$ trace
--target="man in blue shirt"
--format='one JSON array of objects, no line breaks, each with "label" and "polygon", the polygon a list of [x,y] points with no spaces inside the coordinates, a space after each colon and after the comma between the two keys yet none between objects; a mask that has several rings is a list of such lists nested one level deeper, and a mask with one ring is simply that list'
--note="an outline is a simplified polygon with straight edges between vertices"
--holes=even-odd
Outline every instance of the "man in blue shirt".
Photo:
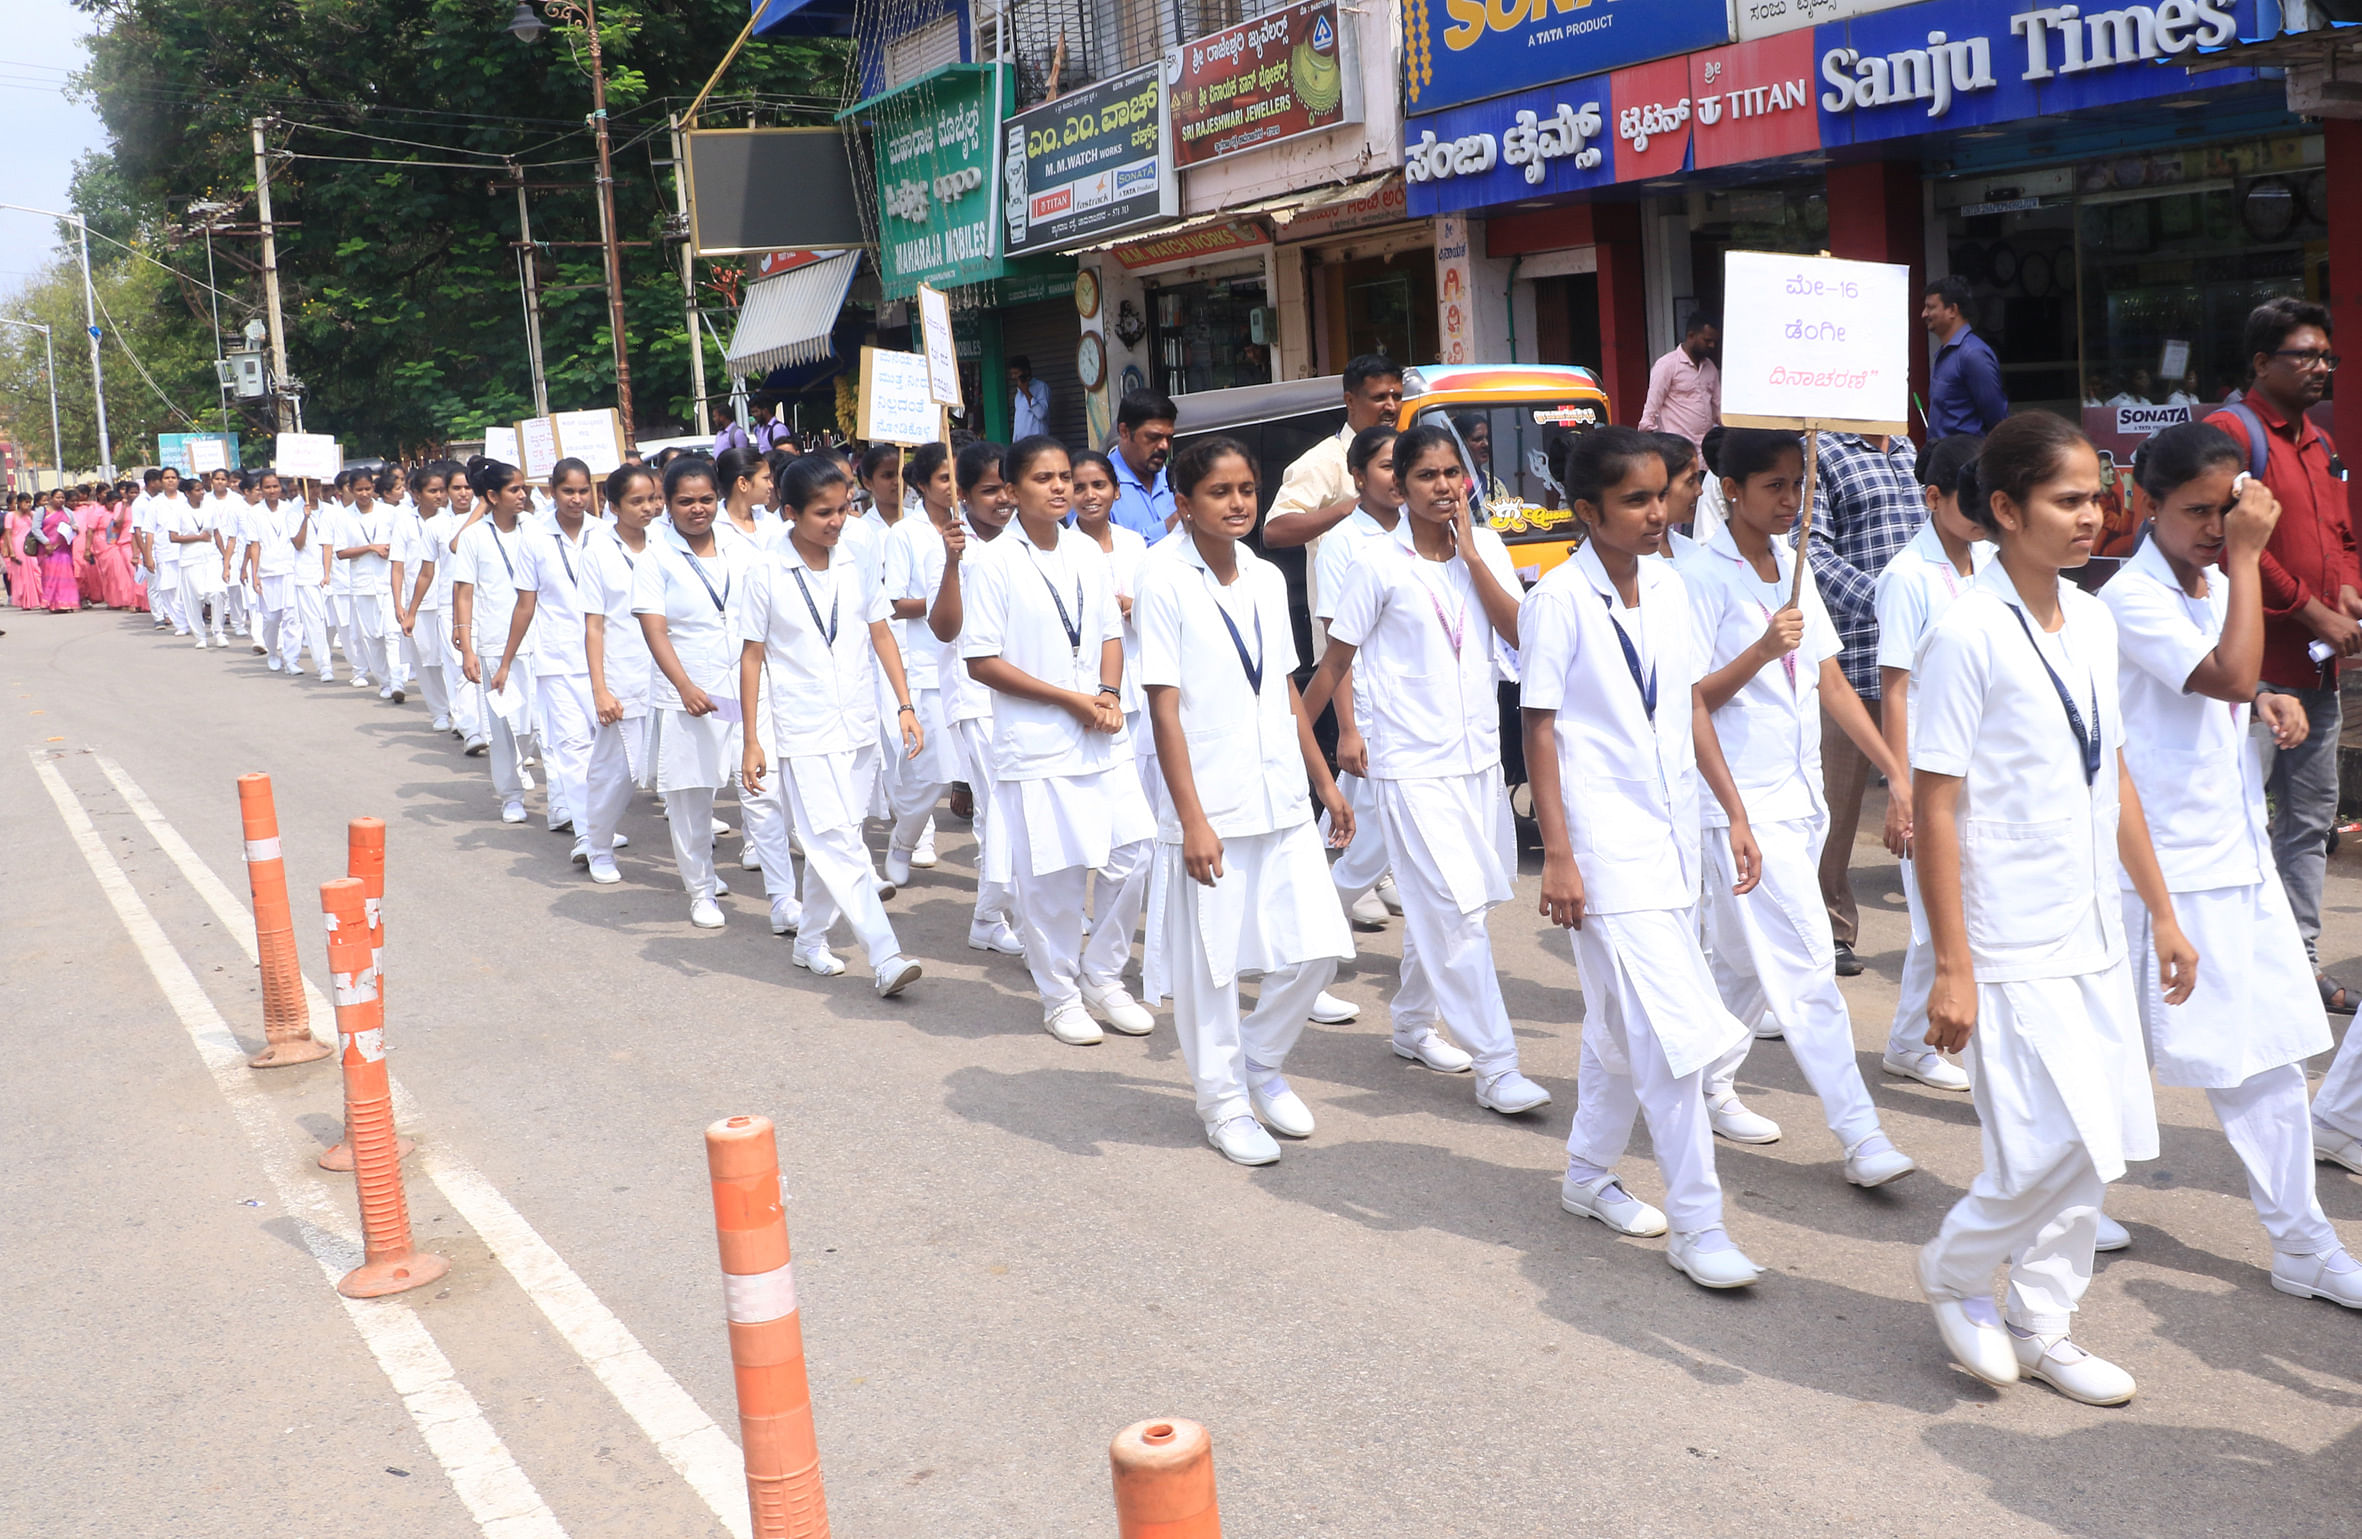
[{"label": "man in blue shirt", "polygon": [[1988,434],[2005,418],[2009,408],[1998,361],[1991,347],[1970,329],[1969,318],[1973,304],[1972,291],[1965,277],[1949,275],[1930,283],[1923,298],[1922,322],[1939,343],[1932,369],[1926,418],[1930,442],[1958,434]]},{"label": "man in blue shirt", "polygon": [[1162,393],[1144,389],[1128,393],[1120,401],[1112,460],[1118,494],[1110,516],[1114,522],[1140,534],[1152,545],[1165,537],[1175,513],[1175,503],[1164,468],[1170,453],[1177,412],[1174,402]]}]

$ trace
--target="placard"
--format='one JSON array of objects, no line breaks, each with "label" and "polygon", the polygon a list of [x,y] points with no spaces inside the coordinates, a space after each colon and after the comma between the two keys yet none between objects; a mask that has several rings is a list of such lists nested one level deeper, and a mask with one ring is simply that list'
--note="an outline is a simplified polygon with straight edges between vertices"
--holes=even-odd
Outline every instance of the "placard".
[{"label": "placard", "polygon": [[1170,93],[1175,163],[1187,167],[1363,120],[1359,73],[1348,30],[1340,26],[1338,0],[1310,0],[1178,45]]},{"label": "placard", "polygon": [[517,464],[519,456],[517,433],[513,427],[503,426],[491,426],[484,430],[484,457],[510,465]]},{"label": "placard", "polygon": [[343,457],[340,442],[332,435],[324,435],[282,432],[277,434],[274,449],[275,467],[282,475],[321,480],[333,479],[343,470]]},{"label": "placard", "polygon": [[621,421],[615,407],[560,413],[553,419],[559,456],[582,459],[594,482],[622,464]]},{"label": "placard", "polygon": [[1906,266],[1752,251],[1726,253],[1722,374],[1723,420],[1732,425],[1845,430],[1896,435],[1907,431],[1910,338],[1916,309]]},{"label": "placard", "polygon": [[921,354],[866,347],[862,348],[856,435],[869,442],[914,445],[935,441],[939,435],[940,411],[930,389],[927,359]]},{"label": "placard", "polygon": [[1123,230],[1175,217],[1178,210],[1178,180],[1170,155],[1170,122],[1159,63],[1081,89],[1008,119],[1003,130],[1003,215],[1009,255],[1060,251],[1094,243]]},{"label": "placard", "polygon": [[518,451],[522,457],[518,463],[528,480],[538,482],[547,480],[560,457],[556,420],[553,416],[519,420],[515,426]]},{"label": "placard", "polygon": [[922,283],[917,291],[923,345],[929,378],[931,399],[953,409],[962,409],[963,403],[956,344],[952,327],[948,296],[928,285]]},{"label": "placard", "polygon": [[228,468],[228,445],[220,438],[201,438],[190,440],[189,451],[192,471],[200,475]]}]

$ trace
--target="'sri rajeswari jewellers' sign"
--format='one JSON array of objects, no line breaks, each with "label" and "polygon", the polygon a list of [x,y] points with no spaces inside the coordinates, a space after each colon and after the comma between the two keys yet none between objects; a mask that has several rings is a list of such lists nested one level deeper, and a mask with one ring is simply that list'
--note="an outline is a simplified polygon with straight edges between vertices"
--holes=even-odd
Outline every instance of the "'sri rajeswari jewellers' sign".
[{"label": "'sri rajeswari jewellers' sign", "polygon": [[1175,51],[1170,93],[1175,159],[1184,168],[1363,119],[1358,67],[1334,0],[1312,0],[1182,44]]}]

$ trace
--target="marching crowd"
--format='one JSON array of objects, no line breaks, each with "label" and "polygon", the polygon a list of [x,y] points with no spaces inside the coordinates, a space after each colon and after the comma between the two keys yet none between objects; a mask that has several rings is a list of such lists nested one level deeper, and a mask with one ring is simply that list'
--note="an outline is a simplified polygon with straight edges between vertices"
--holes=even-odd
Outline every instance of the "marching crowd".
[{"label": "marching crowd", "polygon": [[[538,768],[546,819],[591,882],[618,883],[619,818],[643,792],[660,799],[692,926],[723,927],[719,797],[736,802],[742,856],[796,965],[823,977],[848,970],[831,941],[849,931],[881,996],[920,983],[885,903],[935,858],[938,817],[969,817],[977,844],[970,947],[1022,959],[1059,1043],[1150,1033],[1167,1000],[1209,1142],[1233,1162],[1267,1165],[1316,1121],[1283,1072],[1305,1021],[1354,1017],[1326,988],[1361,926],[1404,921],[1391,1050],[1436,1072],[1468,1074],[1481,1107],[1520,1117],[1551,1100],[1522,1070],[1486,927],[1520,869],[1503,772],[1499,685],[1514,683],[1541,848],[1540,911],[1568,935],[1587,1011],[1561,1205],[1627,1236],[1666,1235],[1670,1264],[1709,1289],[1748,1286],[1761,1272],[1728,1233],[1714,1141],[1771,1142],[1781,1130],[1739,1102],[1734,1077],[1758,1039],[1783,1039],[1821,1103],[1848,1182],[1876,1188],[1917,1168],[1884,1129],[1858,1064],[1822,876],[1831,823],[1822,723],[1888,783],[1885,841],[1902,858],[1912,931],[1884,1071],[1974,1097],[1985,1167],[1919,1257],[1919,1280],[1948,1351],[1992,1384],[2035,1376],[2093,1405],[2130,1399],[2131,1375],[2076,1345],[2070,1323],[2099,1251],[2131,1243],[2103,1211],[2106,1184],[2159,1148],[2151,1080],[2204,1089],[2246,1170],[2279,1291],[2362,1309],[2362,1277],[2315,1198],[2317,1161],[2362,1174],[2362,1035],[2352,1034],[2312,1099],[2303,1063],[2333,1045],[2311,940],[2292,905],[2267,813],[2265,756],[2295,752],[2314,730],[2305,701],[2264,681],[2266,628],[2293,608],[2269,546],[2284,503],[2253,442],[2205,422],[2159,433],[2133,471],[2149,538],[2095,596],[2069,581],[2100,531],[2101,464],[2065,419],[2028,411],[1900,458],[1921,514],[1866,591],[1876,622],[1859,658],[1793,546],[1809,483],[1797,434],[1728,428],[1706,440],[1606,426],[1571,438],[1553,474],[1583,528],[1577,551],[1529,590],[1472,503],[1468,455],[1448,422],[1394,427],[1400,371],[1372,357],[1347,369],[1348,426],[1289,472],[1263,542],[1321,541],[1313,566],[1318,663],[1304,687],[1283,575],[1250,544],[1260,507],[1253,456],[1219,435],[1169,453],[1173,405],[1149,392],[1124,400],[1115,458],[1048,438],[797,454],[747,444],[594,477],[570,459],[541,484],[485,458],[296,487],[263,470],[192,486],[152,471],[95,552],[129,549],[157,625],[204,648],[242,640],[270,671],[410,696],[484,768],[502,821],[523,824]],[[2326,355],[2326,316],[2285,305],[2250,324],[2260,371],[2290,349]],[[1640,1118],[1665,1181],[1662,1209],[1631,1194],[1616,1172]],[[2362,612],[2350,529],[2327,602]],[[1335,711],[1335,771],[1312,724]],[[2269,424],[2306,445],[2300,409]],[[2329,651],[2362,653],[2350,623]]]}]

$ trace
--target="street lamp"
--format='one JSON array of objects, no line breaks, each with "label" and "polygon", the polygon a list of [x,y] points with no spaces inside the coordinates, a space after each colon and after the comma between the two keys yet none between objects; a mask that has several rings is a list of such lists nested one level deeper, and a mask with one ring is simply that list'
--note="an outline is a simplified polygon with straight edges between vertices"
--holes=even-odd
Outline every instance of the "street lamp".
[{"label": "street lamp", "polygon": [[519,0],[506,30],[522,42],[535,43],[548,29],[540,14],[580,27],[588,42],[594,109],[591,115],[598,151],[597,187],[616,374],[617,407],[627,453],[637,446],[628,360],[624,298],[604,86],[603,57],[594,0],[539,0],[538,12],[531,0]]},{"label": "street lamp", "polygon": [[0,318],[0,324],[39,331],[44,337],[53,432],[53,461],[62,486],[63,482],[62,437],[59,425],[57,381],[52,328],[47,324]]},{"label": "street lamp", "polygon": [[184,214],[201,220],[206,243],[207,265],[207,287],[211,304],[211,314],[223,439],[225,452],[232,432],[227,378],[220,374],[223,352],[221,335],[219,293],[216,282],[213,236],[224,216],[234,212],[234,205],[212,200],[200,200],[188,204]]},{"label": "street lamp", "polygon": [[8,209],[73,223],[79,233],[79,256],[86,302],[86,327],[90,344],[97,442],[102,477],[112,482],[114,471],[105,409],[100,340],[102,333],[98,323],[88,250],[88,229],[86,217],[79,213],[63,213],[10,203],[0,203],[0,209]]}]

